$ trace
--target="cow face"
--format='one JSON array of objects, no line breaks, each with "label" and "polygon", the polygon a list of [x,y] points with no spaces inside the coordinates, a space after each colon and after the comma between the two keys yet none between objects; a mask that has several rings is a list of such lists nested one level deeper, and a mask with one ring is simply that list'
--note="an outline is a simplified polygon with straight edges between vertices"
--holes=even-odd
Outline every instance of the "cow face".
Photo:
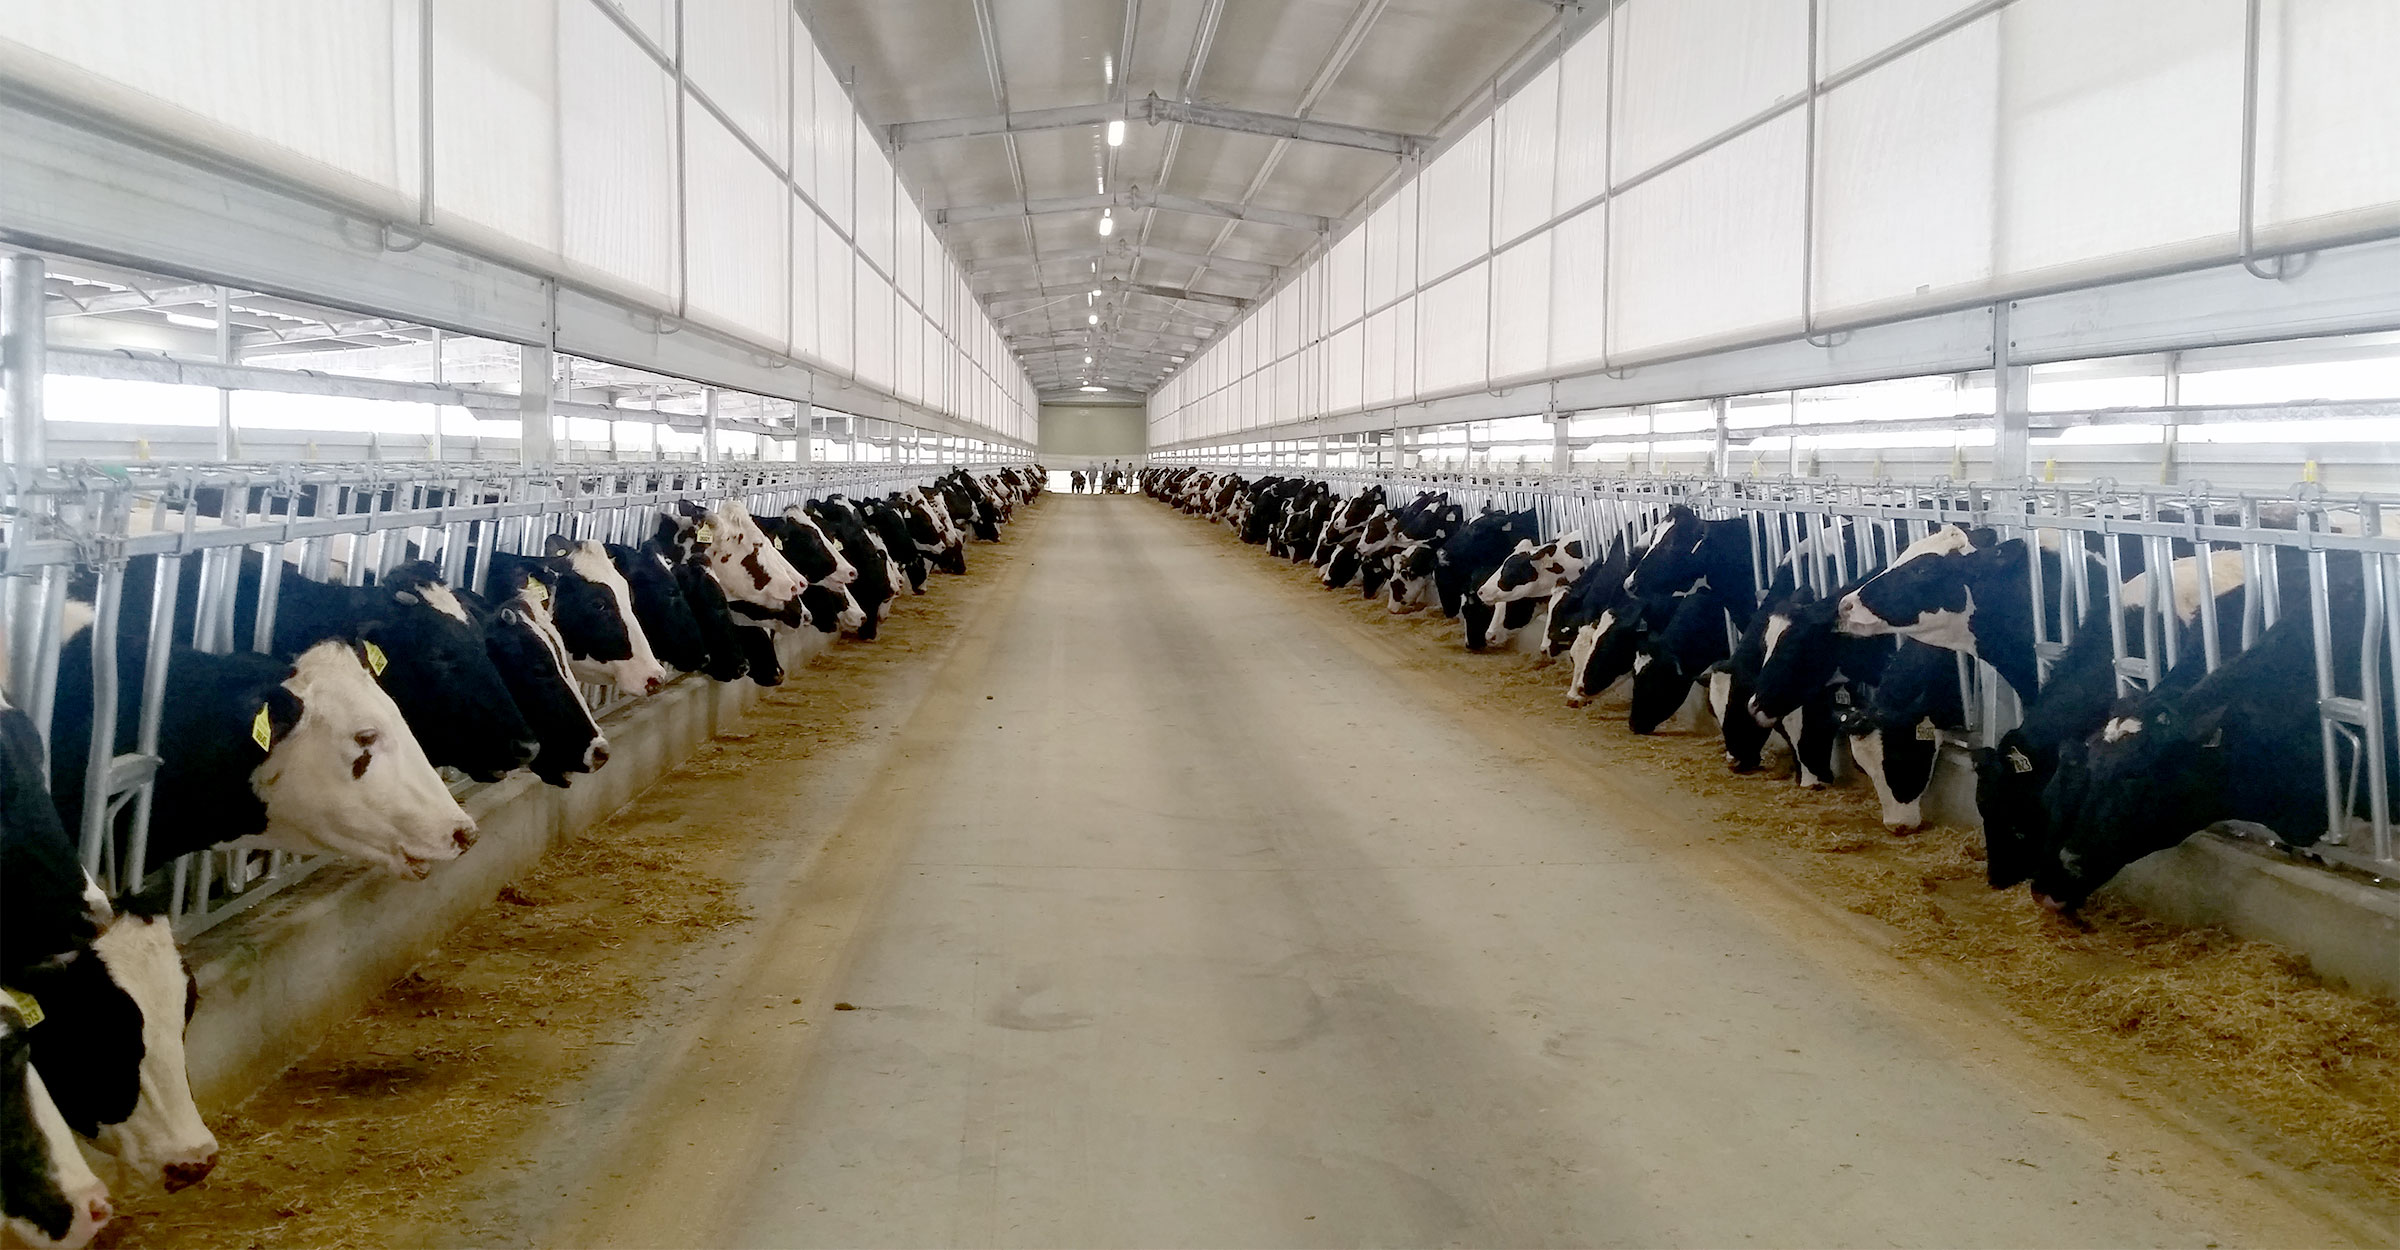
[{"label": "cow face", "polygon": [[122,987],[138,1009],[141,1020],[140,1094],[128,1117],[103,1126],[95,1137],[96,1144],[134,1172],[155,1177],[171,1192],[202,1180],[217,1163],[218,1143],[201,1118],[190,1092],[185,1055],[185,1031],[198,999],[196,985],[178,951],[160,898],[129,903],[102,933],[92,949],[114,983]]},{"label": "cow face", "polygon": [[1902,632],[1933,645],[1974,654],[1966,623],[1973,610],[1972,578],[1981,571],[1981,563],[1966,559],[1978,550],[1968,530],[1947,525],[1909,545],[1885,570],[1869,578],[1841,598],[1838,617],[1840,630],[1860,637]]},{"label": "cow face", "polygon": [[782,551],[790,565],[812,585],[847,586],[854,583],[859,573],[822,527],[800,506],[791,506],[784,511],[786,527],[782,536]]},{"label": "cow face", "polygon": [[611,543],[604,548],[629,588],[635,617],[655,656],[663,663],[684,672],[700,671],[707,663],[707,649],[697,623],[674,578],[671,563],[663,549],[650,545],[638,548]]},{"label": "cow face", "polygon": [[1392,556],[1387,611],[1395,614],[1413,612],[1427,605],[1429,594],[1434,588],[1441,567],[1439,554],[1432,543],[1420,543],[1397,552]]},{"label": "cow face", "polygon": [[[453,800],[389,697],[371,677],[363,648],[327,641],[302,652],[285,682],[267,693],[265,726],[272,746],[251,774],[251,786],[266,805],[266,825],[255,844],[306,853],[332,853],[381,864],[401,875],[422,878],[433,863],[458,857],[474,841],[476,825]],[[289,728],[276,731],[290,713]]]},{"label": "cow face", "polygon": [[601,544],[552,536],[548,566],[559,573],[551,608],[554,626],[568,645],[577,675],[587,681],[612,685],[625,695],[639,697],[655,693],[665,682],[665,670],[653,654],[633,609],[631,589]]},{"label": "cow face", "polygon": [[678,563],[674,570],[677,583],[705,639],[709,651],[708,661],[702,671],[714,681],[729,682],[744,676],[749,671],[746,651],[721,588],[702,564]]},{"label": "cow face", "polygon": [[530,581],[520,592],[487,615],[486,630],[493,656],[509,679],[511,692],[542,745],[530,767],[546,784],[565,787],[568,774],[590,772],[608,761],[609,747],[580,692],[566,645],[551,619],[552,579]]},{"label": "cow face", "polygon": [[1709,596],[1696,596],[1682,601],[1666,628],[1641,644],[1635,663],[1629,728],[1638,735],[1651,733],[1679,712],[1689,698],[1695,681],[1715,664],[1729,657],[1725,609]]},{"label": "cow face", "polygon": [[1697,556],[1698,547],[1706,531],[1705,523],[1691,507],[1679,504],[1670,508],[1667,522],[1652,538],[1647,550],[1628,575],[1624,589],[1637,596],[1679,593],[1687,590],[1704,572]]},{"label": "cow face", "polygon": [[376,676],[398,706],[433,765],[457,767],[479,781],[493,781],[532,759],[539,745],[493,662],[481,627],[429,561],[410,561],[392,569],[376,592],[375,615],[360,627],[361,637],[376,644],[381,657]]},{"label": "cow face", "polygon": [[[751,603],[779,611],[798,596],[804,579],[769,541],[741,501],[728,499],[719,502],[698,524],[705,535],[704,543],[706,564],[729,598]],[[682,506],[688,509],[697,507],[687,502]]]},{"label": "cow face", "polygon": [[1580,535],[1572,534],[1538,545],[1524,539],[1477,592],[1485,602],[1495,604],[1519,599],[1543,597],[1574,580],[1586,566],[1585,547]]},{"label": "cow face", "polygon": [[2036,862],[2050,841],[2049,825],[2044,813],[2045,792],[2058,764],[2058,751],[2036,745],[2020,730],[2011,730],[1993,747],[1975,752],[1978,814],[1984,828],[1988,882],[1995,889],[2006,888],[2027,880],[2033,874]]},{"label": "cow face", "polygon": [[31,1246],[72,1250],[87,1245],[112,1216],[106,1187],[89,1168],[44,1081],[32,1065],[32,1041],[24,1021],[13,1002],[0,1001],[0,1202],[9,1234]]},{"label": "cow face", "polygon": [[[2254,764],[2225,749],[2227,706],[2220,704],[2192,711],[2160,701],[2143,705],[2127,701],[2078,749],[2063,750],[2044,794],[2044,816],[2054,835],[2052,842],[2032,857],[2030,884],[2036,899],[2055,910],[2072,913],[2128,863],[2176,844],[2222,815],[2222,796],[2241,770]],[[2304,824],[2284,823],[2277,830],[2298,843],[2314,842],[2325,821],[2321,810],[2295,813]]]}]

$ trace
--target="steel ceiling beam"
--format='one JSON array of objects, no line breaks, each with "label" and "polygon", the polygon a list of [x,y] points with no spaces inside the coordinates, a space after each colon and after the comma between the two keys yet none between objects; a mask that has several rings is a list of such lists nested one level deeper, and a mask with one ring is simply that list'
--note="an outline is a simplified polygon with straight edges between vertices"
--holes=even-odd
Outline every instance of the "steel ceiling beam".
[{"label": "steel ceiling beam", "polygon": [[930,215],[936,226],[1064,213],[1097,211],[1108,208],[1122,208],[1129,212],[1142,208],[1265,224],[1319,235],[1336,225],[1336,220],[1318,215],[1239,205],[1168,193],[1130,192],[1039,198],[992,204],[954,206],[934,209]]},{"label": "steel ceiling beam", "polygon": [[1122,260],[1130,263],[1149,260],[1205,266],[1223,273],[1270,282],[1282,276],[1282,268],[1268,263],[1207,256],[1200,253],[1128,244],[1051,252],[1039,258],[1013,257],[996,258],[965,268],[964,273],[970,278],[1027,270],[1054,264]]},{"label": "steel ceiling beam", "polygon": [[1250,298],[1159,284],[1137,283],[1115,278],[1095,279],[1093,284],[1041,284],[975,292],[987,304],[1025,298],[1069,296],[1097,289],[1105,293],[1126,293],[1148,295],[1163,299],[1209,304],[1236,309],[1248,308],[1254,301]]},{"label": "steel ceiling beam", "polygon": [[1279,139],[1367,150],[1400,157],[1416,157],[1433,144],[1433,137],[1185,100],[1163,100],[1154,93],[1137,101],[1070,106],[891,124],[885,128],[894,148],[935,141],[1104,125],[1116,120],[1194,126]]}]

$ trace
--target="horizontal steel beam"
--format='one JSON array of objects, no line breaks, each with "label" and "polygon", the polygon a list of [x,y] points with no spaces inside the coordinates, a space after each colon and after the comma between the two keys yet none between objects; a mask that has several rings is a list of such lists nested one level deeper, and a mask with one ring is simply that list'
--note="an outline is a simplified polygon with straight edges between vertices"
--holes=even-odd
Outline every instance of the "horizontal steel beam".
[{"label": "horizontal steel beam", "polygon": [[1193,126],[1268,137],[1373,151],[1401,157],[1419,156],[1435,142],[1432,137],[1190,101],[1169,101],[1154,94],[1125,104],[1103,103],[899,123],[885,127],[893,148],[924,142],[1103,125],[1118,120]]},{"label": "horizontal steel beam", "polygon": [[1069,263],[1084,264],[1094,261],[1153,261],[1201,266],[1230,275],[1269,281],[1282,275],[1282,267],[1260,262],[1177,250],[1129,241],[1123,245],[1044,253],[1037,257],[1017,256],[992,258],[964,269],[969,278],[1040,271],[1052,265]]},{"label": "horizontal steel beam", "polygon": [[1254,301],[1250,298],[1162,284],[1130,282],[1119,278],[1100,278],[1085,284],[1043,284],[975,292],[978,298],[989,304],[1027,298],[1046,298],[1082,294],[1096,289],[1105,293],[1126,293],[1146,295],[1169,300],[1195,302],[1237,309],[1247,308]]},{"label": "horizontal steel beam", "polygon": [[930,217],[936,226],[1075,212],[1095,212],[1113,207],[1128,212],[1144,208],[1275,226],[1313,234],[1324,234],[1339,224],[1336,219],[1323,216],[1228,203],[1167,193],[1130,192],[1038,198],[989,204],[942,207],[931,210]]}]

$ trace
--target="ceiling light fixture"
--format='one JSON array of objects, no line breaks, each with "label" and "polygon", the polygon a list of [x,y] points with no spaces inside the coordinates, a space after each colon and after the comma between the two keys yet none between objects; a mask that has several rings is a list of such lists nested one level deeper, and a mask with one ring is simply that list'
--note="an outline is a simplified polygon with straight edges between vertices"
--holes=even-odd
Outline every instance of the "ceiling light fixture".
[{"label": "ceiling light fixture", "polygon": [[198,329],[215,329],[219,323],[212,317],[204,317],[170,311],[161,313],[165,320],[174,325]]},{"label": "ceiling light fixture", "polygon": [[1104,393],[1109,389],[1105,386],[1099,385],[1085,385],[1079,388],[1084,393]]},{"label": "ceiling light fixture", "polygon": [[1109,237],[1114,233],[1113,209],[1104,209],[1104,214],[1098,225],[1098,232],[1103,237]]},{"label": "ceiling light fixture", "polygon": [[1106,142],[1111,148],[1122,146],[1125,138],[1126,128],[1124,119],[1112,119],[1107,123],[1106,132]]},{"label": "ceiling light fixture", "polygon": [[1114,78],[1113,56],[1104,54],[1103,64],[1104,72],[1104,84],[1113,86]]},{"label": "ceiling light fixture", "polygon": [[1087,324],[1097,326],[1099,319],[1096,313],[1092,313],[1087,316]]},{"label": "ceiling light fixture", "polygon": [[1087,365],[1094,363],[1094,358],[1087,354],[1083,359],[1083,363]]},{"label": "ceiling light fixture", "polygon": [[1095,183],[1096,183],[1095,194],[1106,194],[1105,178],[1104,174],[1096,174]]}]

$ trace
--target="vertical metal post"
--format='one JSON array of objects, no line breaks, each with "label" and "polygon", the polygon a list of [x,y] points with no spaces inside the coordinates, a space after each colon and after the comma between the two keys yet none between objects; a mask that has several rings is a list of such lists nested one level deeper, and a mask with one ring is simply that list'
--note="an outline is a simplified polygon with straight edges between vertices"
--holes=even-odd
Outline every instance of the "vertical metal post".
[{"label": "vertical metal post", "polygon": [[2180,405],[2181,352],[2169,351],[2162,356],[2162,404],[2167,410],[2163,422],[2160,480],[2163,484],[2178,480],[2179,435],[2180,429],[2174,409]]},{"label": "vertical metal post", "polygon": [[[431,341],[432,353],[431,377],[435,387],[446,385],[445,354],[445,332],[438,328],[433,328]],[[445,405],[436,402],[434,406],[429,459],[439,462],[445,459],[442,426]]]},{"label": "vertical metal post", "polygon": [[[46,465],[46,443],[42,400],[46,342],[46,272],[43,258],[35,254],[10,254],[0,268],[0,436],[0,452],[23,483]],[[20,704],[31,703],[36,721],[46,723],[46,707],[29,699],[35,685],[33,674],[40,662],[43,616],[42,576],[0,579],[0,603],[7,629],[7,654],[16,671],[0,674],[0,684],[15,692]],[[7,524],[12,539],[30,536],[35,519],[29,510],[41,506],[35,499],[20,498],[6,501],[19,510]]]},{"label": "vertical metal post", "polygon": [[[2318,716],[2328,831],[2338,838],[2346,831],[2348,812],[2340,780],[2337,742],[2339,737],[2333,719],[2323,713],[2327,702],[2337,695],[2333,665],[2331,607],[2329,597],[2328,553],[2321,549],[2308,551],[2307,566],[2314,664],[2319,712]],[[2380,768],[2380,758],[2373,763]]]},{"label": "vertical metal post", "polygon": [[521,348],[520,391],[520,463],[531,465],[549,465],[557,460],[552,415],[553,367],[554,353],[548,345],[529,345]]},{"label": "vertical metal post", "polygon": [[794,415],[796,436],[795,445],[795,462],[802,465],[813,464],[813,438],[815,418],[812,401],[798,401]]},{"label": "vertical metal post", "polygon": [[2030,469],[2030,369],[2011,364],[2011,302],[1999,301],[1993,305],[1991,354],[1994,383],[1995,439],[1992,476],[1995,481],[2010,482],[2028,477]]},{"label": "vertical metal post", "polygon": [[1729,430],[1730,397],[1718,397],[1711,402],[1714,419],[1714,444],[1712,458],[1712,473],[1718,478],[1730,477],[1730,453]]},{"label": "vertical metal post", "polygon": [[714,465],[718,459],[718,431],[719,393],[715,387],[703,388],[703,409],[701,458],[703,463]]},{"label": "vertical metal post", "polygon": [[[232,409],[232,390],[220,386],[217,390],[218,418],[216,436],[216,459],[221,462],[233,460],[238,454],[238,442],[234,428]],[[230,323],[229,289],[220,285],[213,290],[216,307],[215,347],[218,364],[229,365],[236,363]]]}]

